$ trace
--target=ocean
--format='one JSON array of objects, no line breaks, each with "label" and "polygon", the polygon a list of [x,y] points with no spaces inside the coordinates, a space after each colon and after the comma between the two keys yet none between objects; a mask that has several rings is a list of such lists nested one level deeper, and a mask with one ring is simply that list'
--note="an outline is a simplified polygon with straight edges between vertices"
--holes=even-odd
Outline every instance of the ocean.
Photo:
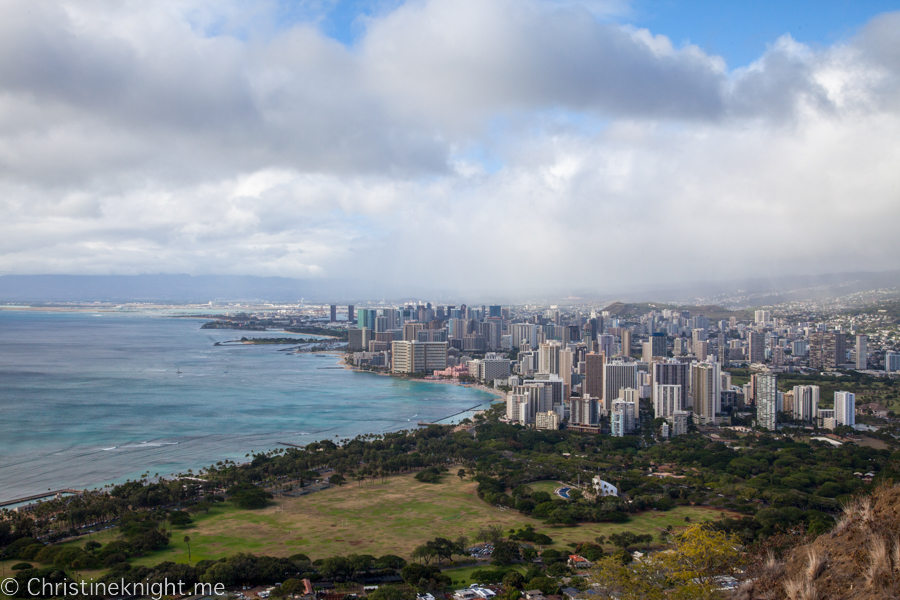
[{"label": "ocean", "polygon": [[168,317],[157,313],[1,311],[0,316],[0,501],[63,488],[93,488],[137,478],[143,474],[164,476],[208,466],[225,458],[243,463],[247,454],[324,439],[337,440],[416,427],[416,421],[435,421],[494,399],[485,392],[452,385],[410,381],[338,368],[339,354],[279,353],[279,345],[213,345],[218,342],[248,337],[288,337],[283,333],[200,329],[205,319]]}]

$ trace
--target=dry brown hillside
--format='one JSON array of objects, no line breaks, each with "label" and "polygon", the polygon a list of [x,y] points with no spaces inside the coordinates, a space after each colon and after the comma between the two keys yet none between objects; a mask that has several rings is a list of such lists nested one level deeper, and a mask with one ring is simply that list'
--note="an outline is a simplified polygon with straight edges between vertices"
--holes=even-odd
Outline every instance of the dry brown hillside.
[{"label": "dry brown hillside", "polygon": [[883,484],[870,496],[857,499],[847,506],[833,531],[819,537],[811,543],[796,547],[787,553],[783,561],[770,558],[757,578],[744,584],[732,597],[736,600],[895,600],[900,598],[900,484]]}]

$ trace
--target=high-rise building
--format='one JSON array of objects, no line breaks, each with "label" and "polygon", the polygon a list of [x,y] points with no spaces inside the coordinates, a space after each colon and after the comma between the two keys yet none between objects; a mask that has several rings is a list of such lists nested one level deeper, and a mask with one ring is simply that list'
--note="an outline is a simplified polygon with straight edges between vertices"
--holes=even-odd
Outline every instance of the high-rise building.
[{"label": "high-rise building", "polygon": [[585,355],[585,377],[582,386],[582,394],[591,396],[596,399],[602,399],[603,395],[603,377],[605,358],[604,354],[594,353],[589,353]]},{"label": "high-rise building", "polygon": [[333,305],[330,305],[330,322],[333,322],[332,323],[337,321],[337,307],[335,304],[331,304]]},{"label": "high-rise building", "polygon": [[371,340],[372,330],[364,328],[348,329],[348,349],[352,351],[358,351],[368,349],[369,341]]},{"label": "high-rise building", "polygon": [[352,305],[348,305],[348,322],[352,323],[355,319],[354,305],[350,304]]},{"label": "high-rise building", "polygon": [[632,333],[630,329],[623,328],[620,335],[621,343],[621,354],[627,357],[631,357]]},{"label": "high-rise building", "polygon": [[651,346],[651,357],[667,357],[667,337],[665,333],[657,332],[651,335],[649,339]]},{"label": "high-rise building", "polygon": [[755,310],[755,323],[758,324],[763,325],[771,321],[771,312],[767,310]]},{"label": "high-rise building", "polygon": [[777,430],[778,394],[776,382],[776,375],[773,373],[763,373],[758,375],[756,381],[757,411],[757,421],[759,426],[771,431]]},{"label": "high-rise building", "polygon": [[701,424],[714,424],[716,415],[721,411],[721,388],[720,367],[718,363],[703,362],[691,364],[691,391],[693,411]]},{"label": "high-rise building", "polygon": [[602,334],[597,337],[600,352],[604,354],[608,358],[610,358],[617,354],[615,351],[615,336],[608,334]]},{"label": "high-rise building", "polygon": [[857,335],[856,338],[855,352],[856,366],[855,364],[857,370],[867,370],[868,353],[867,344],[869,338],[865,335]]},{"label": "high-rise building", "polygon": [[562,347],[560,343],[555,341],[541,343],[539,350],[539,359],[538,372],[546,374],[560,374],[560,354]]},{"label": "high-rise building", "polygon": [[498,305],[492,305],[488,307],[488,316],[491,317],[502,318],[502,306]]},{"label": "high-rise building", "polygon": [[672,418],[672,427],[670,431],[671,435],[674,436],[683,435],[687,433],[691,413],[688,411],[676,411]]},{"label": "high-rise building", "polygon": [[844,364],[846,360],[846,334],[834,332],[815,332],[810,334],[809,349],[809,363],[810,367],[818,369],[834,369]]},{"label": "high-rise building", "polygon": [[392,373],[422,373],[446,368],[448,343],[442,342],[394,341],[392,345]]},{"label": "high-rise building", "polygon": [[[688,393],[689,389],[690,365],[673,359],[664,361],[654,362],[651,366],[651,384],[654,388],[658,385],[679,385],[681,396],[679,400],[679,410],[690,405]],[[657,399],[653,396],[654,407]],[[655,393],[652,387],[650,393]]]},{"label": "high-rise building", "polygon": [[603,384],[604,389],[603,400],[603,407],[604,411],[609,412],[612,407],[612,402],[620,397],[621,390],[625,388],[636,388],[637,384],[636,367],[636,363],[628,363],[617,361],[605,363],[604,367]]},{"label": "high-rise building", "polygon": [[418,341],[418,332],[425,328],[422,323],[414,322],[405,323],[403,327],[403,341]]},{"label": "high-rise building", "polygon": [[574,425],[590,426],[595,425],[599,422],[597,406],[598,398],[589,396],[575,396],[570,398],[570,415],[569,422]]},{"label": "high-rise building", "polygon": [[896,372],[900,371],[900,353],[890,352],[886,352],[884,362],[885,360],[885,371],[890,372]]},{"label": "high-rise building", "polygon": [[653,389],[654,418],[671,418],[677,410],[683,410],[682,399],[683,399],[682,386],[678,385],[656,384]]},{"label": "high-rise building", "polygon": [[748,359],[750,363],[763,363],[765,360],[765,335],[761,332],[749,331],[748,336],[749,346]]},{"label": "high-rise building", "polygon": [[855,394],[850,392],[838,391],[834,393],[834,417],[836,425],[842,425],[851,426],[855,425]]},{"label": "high-rise building", "polygon": [[633,431],[635,427],[635,421],[636,403],[632,401],[628,401],[624,399],[617,399],[612,402],[611,417],[611,422],[612,436],[621,437]]},{"label": "high-rise building", "polygon": [[559,430],[559,413],[552,411],[548,411],[546,412],[538,412],[535,416],[535,428],[539,430]]},{"label": "high-rise building", "polygon": [[820,390],[819,386],[811,385],[802,385],[793,387],[793,408],[792,413],[794,419],[812,422],[818,414],[818,407],[820,394]]},{"label": "high-rise building", "polygon": [[693,354],[700,360],[706,360],[709,353],[709,342],[704,340],[696,340],[692,342],[693,348]]}]

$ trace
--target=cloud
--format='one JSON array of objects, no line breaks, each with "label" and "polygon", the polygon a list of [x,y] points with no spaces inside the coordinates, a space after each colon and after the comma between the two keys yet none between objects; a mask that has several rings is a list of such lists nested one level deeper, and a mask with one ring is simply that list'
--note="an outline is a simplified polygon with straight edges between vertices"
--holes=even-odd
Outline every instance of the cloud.
[{"label": "cloud", "polygon": [[627,4],[493,0],[422,0],[389,7],[364,20],[364,32],[350,48],[322,34],[319,23],[329,3],[301,5],[302,19],[283,24],[278,3],[142,2],[0,2],[0,273],[229,273],[388,280],[400,288],[425,285],[473,292],[604,289],[725,277],[896,267],[900,150],[900,67],[895,53],[899,14],[882,14],[847,42],[815,50],[782,36],[752,66],[729,72],[721,59],[692,46],[675,48],[666,37],[610,21],[627,12]]}]

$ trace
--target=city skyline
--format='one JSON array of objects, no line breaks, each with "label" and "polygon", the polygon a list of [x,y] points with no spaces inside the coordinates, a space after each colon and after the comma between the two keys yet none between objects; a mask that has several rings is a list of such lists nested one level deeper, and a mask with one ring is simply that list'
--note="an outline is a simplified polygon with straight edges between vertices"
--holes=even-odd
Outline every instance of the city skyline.
[{"label": "city skyline", "polygon": [[[38,4],[3,4],[0,87],[5,99],[0,126],[1,274],[129,275],[150,273],[278,276],[319,282],[386,281],[395,289],[450,290],[466,297],[500,289],[509,294],[634,288],[667,289],[691,282],[897,269],[900,244],[896,237],[900,118],[900,67],[893,58],[900,13],[886,13],[887,2],[855,7],[833,3],[793,5],[788,11],[766,2],[745,10],[698,3],[501,0],[425,0],[418,2],[244,2],[78,3],[62,1]],[[483,268],[486,255],[509,268]]]}]

